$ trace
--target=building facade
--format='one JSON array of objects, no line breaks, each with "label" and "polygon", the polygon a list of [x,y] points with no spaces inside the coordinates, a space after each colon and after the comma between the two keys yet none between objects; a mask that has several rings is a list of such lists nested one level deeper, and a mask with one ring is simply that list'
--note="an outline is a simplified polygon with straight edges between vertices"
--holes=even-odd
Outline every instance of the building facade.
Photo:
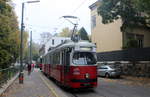
[{"label": "building facade", "polygon": [[70,39],[69,37],[51,37],[41,48],[39,52],[40,54],[40,56],[42,56],[46,54],[49,50],[53,48],[67,40],[71,40]]},{"label": "building facade", "polygon": [[97,52],[109,52],[118,50],[122,50],[125,44],[128,39],[133,38],[137,40],[139,48],[148,47],[150,47],[150,30],[140,27],[129,29],[128,29],[126,33],[122,32],[121,32],[120,28],[122,24],[121,18],[120,20],[116,20],[115,22],[107,24],[104,24],[100,21],[102,21],[102,18],[99,14],[98,16],[97,10],[98,6],[100,6],[102,0],[98,0],[98,1],[94,3],[89,7],[91,10],[91,38],[92,42],[96,44],[97,48]]},{"label": "building facade", "polygon": [[[117,20],[112,23],[106,24],[104,24],[100,21],[102,21],[102,17],[97,13],[97,9],[101,4],[102,0],[98,0],[98,1],[94,3],[89,7],[91,10],[91,38],[92,42],[96,44],[97,48],[97,54],[98,64],[108,63],[109,64],[119,65],[122,69],[122,74],[126,75],[150,77],[150,26],[148,30],[148,28],[140,27],[142,26],[137,27],[127,28],[125,32],[121,32],[120,28],[122,24],[122,20]],[[136,41],[138,47],[134,48],[123,49],[125,45],[129,39],[133,39],[137,41],[137,43]]]}]

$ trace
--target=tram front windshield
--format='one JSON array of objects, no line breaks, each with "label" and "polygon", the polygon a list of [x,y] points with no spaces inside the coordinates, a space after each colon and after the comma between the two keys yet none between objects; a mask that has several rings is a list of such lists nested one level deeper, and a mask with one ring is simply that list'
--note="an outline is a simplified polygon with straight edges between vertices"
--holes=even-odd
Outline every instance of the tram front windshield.
[{"label": "tram front windshield", "polygon": [[75,52],[73,55],[73,64],[76,65],[95,65],[96,63],[96,59],[93,53],[89,52]]}]

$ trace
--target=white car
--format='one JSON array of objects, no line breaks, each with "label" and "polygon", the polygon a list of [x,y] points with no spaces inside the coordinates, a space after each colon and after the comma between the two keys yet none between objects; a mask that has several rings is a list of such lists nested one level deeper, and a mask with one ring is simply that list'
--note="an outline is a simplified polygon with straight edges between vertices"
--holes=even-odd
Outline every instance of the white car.
[{"label": "white car", "polygon": [[120,77],[121,73],[121,69],[119,68],[117,68],[113,65],[104,65],[102,66],[97,66],[97,72],[98,76],[103,76],[108,78],[109,77]]}]

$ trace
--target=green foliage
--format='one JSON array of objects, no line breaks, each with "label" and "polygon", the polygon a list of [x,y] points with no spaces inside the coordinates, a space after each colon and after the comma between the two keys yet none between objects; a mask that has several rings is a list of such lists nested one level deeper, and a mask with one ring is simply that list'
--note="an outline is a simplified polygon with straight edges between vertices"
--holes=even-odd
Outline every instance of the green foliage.
[{"label": "green foliage", "polygon": [[[37,61],[37,60],[39,57],[39,53],[40,45],[34,42],[32,42],[32,60]],[[27,61],[29,61],[30,55],[30,46],[28,46],[25,50],[24,59]]]},{"label": "green foliage", "polygon": [[20,44],[19,37],[19,31],[17,19],[15,14],[12,8],[9,4],[8,4],[5,2],[9,0],[0,0],[0,68],[5,68],[9,67],[12,62],[15,62],[18,57],[19,53],[19,42]]},{"label": "green foliage", "polygon": [[37,61],[37,60],[39,57],[39,53],[40,45],[36,43],[33,42],[32,45],[32,50],[33,60],[36,61]]},{"label": "green foliage", "polygon": [[138,41],[135,39],[128,39],[126,42],[125,47],[124,45],[123,49],[135,48],[138,48]]},{"label": "green foliage", "polygon": [[150,0],[134,0],[134,1],[136,4],[136,8],[142,12],[146,13],[146,14],[150,15]]},{"label": "green foliage", "polygon": [[142,14],[143,15],[144,13],[144,18],[146,19],[146,23],[149,28],[150,26],[150,0],[134,0],[134,1],[136,4],[137,11],[138,9]]},{"label": "green foliage", "polygon": [[68,27],[64,28],[63,28],[61,32],[60,32],[58,36],[63,37],[71,37],[71,33],[72,35],[71,31],[72,32]]},{"label": "green foliage", "polygon": [[[123,23],[121,29],[123,31],[128,27],[130,27],[132,25],[142,25],[147,27],[150,22],[147,17],[149,17],[148,14],[145,14],[145,10],[147,10],[147,12],[150,7],[150,5],[147,4],[147,7],[142,9],[140,6],[145,5],[150,1],[148,0],[102,0],[100,5],[98,9],[98,14],[102,16],[102,23],[107,24],[107,23],[111,23],[120,18],[122,19]],[[143,14],[141,13],[144,12]]]},{"label": "green foliage", "polygon": [[87,33],[85,29],[82,27],[79,31],[78,33],[82,41],[83,40],[88,40],[89,42],[89,38]]},{"label": "green foliage", "polygon": [[[29,32],[25,31],[24,33],[23,31],[23,52],[25,55],[25,53],[28,48],[28,42]],[[20,34],[19,33],[19,35],[20,35]]]}]

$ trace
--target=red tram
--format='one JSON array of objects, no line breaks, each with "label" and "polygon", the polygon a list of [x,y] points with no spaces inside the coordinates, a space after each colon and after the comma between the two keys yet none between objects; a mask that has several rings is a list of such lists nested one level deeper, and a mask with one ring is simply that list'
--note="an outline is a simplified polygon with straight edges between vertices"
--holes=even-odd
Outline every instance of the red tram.
[{"label": "red tram", "polygon": [[37,67],[41,68],[39,69],[42,70],[42,57],[41,57],[39,58],[38,59],[36,65],[37,63]]},{"label": "red tram", "polygon": [[68,87],[75,88],[83,88],[87,87],[92,88],[97,86],[97,75],[96,56],[96,47],[95,45],[91,43],[86,41],[74,42],[70,41],[60,45],[55,48],[51,50],[44,56],[43,57],[43,62],[42,71],[48,76],[53,78],[63,85]]}]

